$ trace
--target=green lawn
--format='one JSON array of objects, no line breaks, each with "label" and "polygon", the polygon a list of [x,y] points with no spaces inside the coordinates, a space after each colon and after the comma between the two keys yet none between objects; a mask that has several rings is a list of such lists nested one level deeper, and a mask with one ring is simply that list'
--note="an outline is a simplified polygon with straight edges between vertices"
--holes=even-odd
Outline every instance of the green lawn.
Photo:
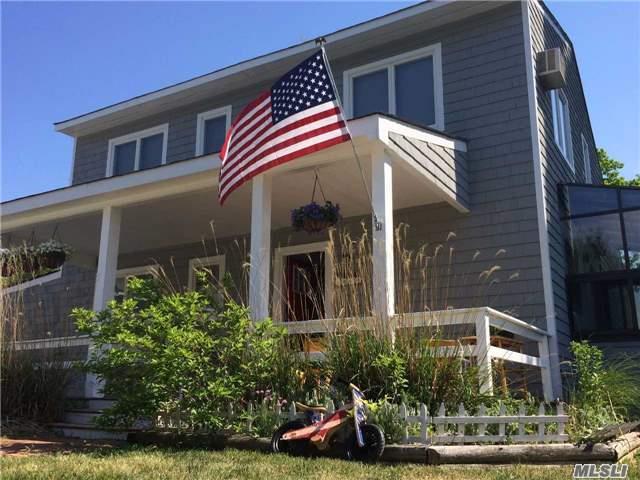
[{"label": "green lawn", "polygon": [[[283,455],[271,455],[233,450],[220,452],[192,450],[186,451],[171,451],[148,448],[127,448],[86,453],[39,455],[0,458],[0,475],[3,480],[16,479],[154,479],[209,479],[276,480],[313,479],[318,480],[341,479],[355,480],[366,479],[393,479],[502,480],[570,479],[572,467],[536,467],[524,466],[502,467],[434,467],[415,465],[365,465],[338,460],[293,458]],[[629,478],[640,479],[640,469],[636,460]]]}]

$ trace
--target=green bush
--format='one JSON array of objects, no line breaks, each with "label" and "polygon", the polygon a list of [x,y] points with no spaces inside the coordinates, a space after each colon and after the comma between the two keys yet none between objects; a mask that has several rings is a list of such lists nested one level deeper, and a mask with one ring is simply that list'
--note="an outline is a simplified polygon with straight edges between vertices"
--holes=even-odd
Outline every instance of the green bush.
[{"label": "green bush", "polygon": [[571,363],[572,372],[569,396],[569,413],[571,417],[571,422],[569,426],[569,433],[576,440],[586,439],[597,430],[606,425],[619,423],[638,414],[637,408],[640,403],[640,380],[638,376],[638,363],[631,358],[614,360],[605,365],[603,351],[585,341],[581,342],[571,342],[570,349],[574,357]]},{"label": "green bush", "polygon": [[75,309],[72,314],[80,331],[89,335],[96,349],[85,367],[104,380],[104,394],[117,400],[101,419],[102,423],[129,425],[142,417],[152,417],[164,409],[179,413],[188,424],[219,428],[225,427],[229,403],[242,407],[254,397],[257,390],[288,388],[280,383],[285,375],[274,375],[274,365],[288,364],[282,345],[285,332],[268,321],[253,323],[246,308],[229,301],[221,311],[213,309],[214,300],[198,292],[163,293],[157,281],[132,278],[127,285],[127,298],[120,302],[112,301],[104,311],[96,313],[85,309]]}]

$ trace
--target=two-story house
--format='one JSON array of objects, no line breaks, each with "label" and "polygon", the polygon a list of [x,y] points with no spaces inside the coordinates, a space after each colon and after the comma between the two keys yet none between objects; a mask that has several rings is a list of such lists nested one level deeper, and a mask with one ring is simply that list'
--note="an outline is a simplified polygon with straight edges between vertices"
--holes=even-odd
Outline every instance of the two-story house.
[{"label": "two-story house", "polygon": [[[286,276],[292,267],[322,273],[317,285],[326,303],[295,323],[297,333],[316,318],[331,318],[333,286],[327,232],[312,235],[291,230],[290,210],[309,201],[317,172],[326,198],[341,204],[343,219],[338,228],[358,230],[361,220],[368,224],[372,242],[375,314],[391,320],[396,314],[398,261],[394,256],[394,229],[403,223],[410,226],[406,241],[410,248],[450,243],[456,251],[443,275],[465,280],[452,283],[445,303],[413,306],[416,311],[447,309],[457,313],[480,307],[492,323],[478,323],[478,344],[500,320],[539,346],[537,353],[517,353],[515,360],[541,369],[545,397],[561,396],[560,361],[566,356],[572,335],[567,278],[569,255],[565,247],[567,232],[558,185],[578,183],[601,184],[601,173],[575,53],[570,39],[543,3],[533,0],[522,2],[426,2],[326,35],[326,49],[354,140],[277,167],[238,189],[221,208],[217,201],[219,151],[230,123],[245,105],[318,47],[311,40],[54,124],[57,131],[74,138],[72,178],[70,186],[2,203],[2,246],[56,237],[72,246],[75,255],[58,271],[19,287],[25,299],[23,342],[30,349],[57,348],[68,360],[85,358],[90,342],[74,333],[67,314],[74,305],[101,309],[124,288],[127,276],[148,274],[150,265],[160,263],[181,288],[194,288],[199,267],[208,266],[219,279],[227,273],[244,295],[256,319],[270,315],[279,321],[293,320],[281,297],[291,297]],[[486,280],[482,274],[498,264],[499,293],[486,294]],[[629,329],[638,331],[639,286],[630,280],[633,310]],[[489,345],[488,369],[503,350]],[[95,386],[88,379],[87,395],[95,395]],[[372,207],[380,224],[371,226]],[[420,290],[421,278],[413,278],[413,287]],[[546,81],[550,70],[556,84]],[[558,65],[546,65],[551,57]]]}]

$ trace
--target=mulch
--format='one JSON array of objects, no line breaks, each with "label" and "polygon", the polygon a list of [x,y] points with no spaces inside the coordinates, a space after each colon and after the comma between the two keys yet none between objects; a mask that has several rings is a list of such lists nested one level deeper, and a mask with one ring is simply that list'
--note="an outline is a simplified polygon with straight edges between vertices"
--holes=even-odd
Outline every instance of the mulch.
[{"label": "mulch", "polygon": [[0,456],[4,456],[15,457],[41,454],[50,454],[55,453],[64,454],[81,452],[86,451],[94,451],[97,449],[102,449],[117,448],[127,443],[123,441],[88,440],[65,438],[56,436],[52,434],[41,434],[41,435],[22,438],[0,437]]}]

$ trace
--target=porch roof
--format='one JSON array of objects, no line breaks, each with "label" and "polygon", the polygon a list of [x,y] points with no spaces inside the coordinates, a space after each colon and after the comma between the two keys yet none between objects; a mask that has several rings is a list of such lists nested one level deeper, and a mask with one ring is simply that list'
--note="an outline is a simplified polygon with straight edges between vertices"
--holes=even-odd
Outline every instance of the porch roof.
[{"label": "porch roof", "polygon": [[[105,206],[126,207],[125,224],[131,227],[123,230],[123,249],[135,250],[147,245],[175,244],[180,241],[180,232],[197,227],[195,241],[211,233],[209,224],[213,218],[220,230],[232,235],[247,233],[249,219],[250,185],[245,185],[230,197],[224,209],[219,208],[215,199],[220,161],[218,155],[214,154],[142,171],[63,188],[2,203],[1,209],[2,235],[13,234],[11,240],[47,237],[60,226],[59,231],[66,231],[65,241],[82,237],[87,245],[97,245],[100,215]],[[360,167],[355,161],[351,144],[341,144],[274,168],[274,229],[288,225],[288,213],[294,202],[307,202],[314,170],[318,168],[326,190],[342,204],[345,217],[370,213],[370,204],[361,185],[362,177],[371,178],[369,157],[374,148],[385,148],[397,167],[394,177],[394,205],[397,209],[431,203],[446,202],[460,212],[468,212],[467,193],[466,142],[432,130],[421,128],[382,114],[374,114],[349,121],[356,149],[362,161]],[[152,238],[159,231],[167,232],[163,239]]]}]

